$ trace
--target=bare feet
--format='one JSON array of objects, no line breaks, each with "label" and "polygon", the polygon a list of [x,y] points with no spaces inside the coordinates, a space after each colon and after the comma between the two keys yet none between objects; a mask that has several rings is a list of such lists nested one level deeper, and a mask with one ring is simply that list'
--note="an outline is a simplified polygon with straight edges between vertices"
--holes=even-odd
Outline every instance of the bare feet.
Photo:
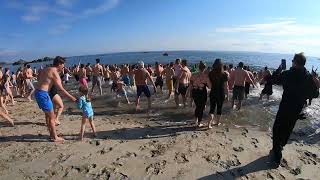
[{"label": "bare feet", "polygon": [[58,126],[62,123],[60,121],[56,121],[55,124],[57,126]]},{"label": "bare feet", "polygon": [[57,136],[55,139],[52,139],[53,142],[58,143],[63,143],[65,141],[64,138],[60,137]]}]

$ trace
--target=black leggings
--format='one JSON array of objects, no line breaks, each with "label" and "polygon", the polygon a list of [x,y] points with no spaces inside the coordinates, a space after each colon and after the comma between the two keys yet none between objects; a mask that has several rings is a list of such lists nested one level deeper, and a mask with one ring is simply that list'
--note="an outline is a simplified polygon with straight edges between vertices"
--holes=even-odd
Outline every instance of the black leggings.
[{"label": "black leggings", "polygon": [[221,96],[211,93],[210,94],[210,114],[214,114],[215,113],[216,105],[217,107],[217,115],[221,115],[222,113],[222,108],[225,96],[224,98],[224,94],[219,95]]},{"label": "black leggings", "polygon": [[195,111],[195,117],[198,118],[198,122],[202,122],[203,112],[204,111],[207,100],[207,91],[205,87],[203,90],[197,89],[193,89],[192,91],[192,95],[194,102],[196,106]]}]

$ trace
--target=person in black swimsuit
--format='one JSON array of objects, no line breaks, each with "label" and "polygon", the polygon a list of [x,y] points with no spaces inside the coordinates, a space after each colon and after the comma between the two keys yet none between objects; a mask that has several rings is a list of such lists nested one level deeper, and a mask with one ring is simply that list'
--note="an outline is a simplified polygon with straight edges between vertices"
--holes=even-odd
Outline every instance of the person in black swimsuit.
[{"label": "person in black swimsuit", "polygon": [[49,95],[52,101],[54,106],[54,110],[56,117],[56,125],[60,125],[61,124],[59,120],[59,118],[64,108],[63,102],[59,94],[58,95],[58,90],[56,86],[54,85],[53,84],[49,92]]},{"label": "person in black swimsuit", "polygon": [[[212,70],[209,74],[209,79],[212,85],[211,91],[210,94],[210,109],[211,119],[209,122],[208,127],[212,129],[211,124],[213,120],[214,122],[213,126],[214,125],[219,125],[221,117],[222,112],[222,108],[225,97],[226,92],[227,94],[226,84],[228,81],[228,75],[225,71],[224,73],[223,64],[220,59],[216,59],[213,65],[213,69]],[[215,111],[217,108],[216,118],[214,117]]]}]

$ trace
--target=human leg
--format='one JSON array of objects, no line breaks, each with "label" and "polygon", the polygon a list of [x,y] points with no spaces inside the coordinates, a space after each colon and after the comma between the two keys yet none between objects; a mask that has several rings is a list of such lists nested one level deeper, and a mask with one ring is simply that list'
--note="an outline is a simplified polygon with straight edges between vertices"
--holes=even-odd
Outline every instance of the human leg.
[{"label": "human leg", "polygon": [[82,119],[80,133],[79,138],[82,142],[84,136],[86,121],[87,123],[87,117],[86,117],[83,115]]}]

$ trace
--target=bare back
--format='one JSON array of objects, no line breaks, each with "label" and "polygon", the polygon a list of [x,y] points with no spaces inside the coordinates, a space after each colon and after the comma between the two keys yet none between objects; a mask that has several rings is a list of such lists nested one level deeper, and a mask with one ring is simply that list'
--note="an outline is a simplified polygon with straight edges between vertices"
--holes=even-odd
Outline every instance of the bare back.
[{"label": "bare back", "polygon": [[181,70],[181,75],[179,81],[179,83],[184,84],[189,84],[191,76],[191,71],[187,68],[189,67],[183,67]]},{"label": "bare back", "polygon": [[147,83],[147,78],[151,76],[150,75],[148,71],[144,68],[140,68],[142,69],[139,69],[134,72],[135,76],[135,79],[136,85],[146,85]]},{"label": "bare back", "polygon": [[98,76],[102,75],[103,69],[102,65],[98,64],[96,64],[93,68],[92,70],[93,76]]},{"label": "bare back", "polygon": [[241,68],[238,68],[233,71],[232,70],[231,76],[233,83],[234,81],[234,86],[240,86],[244,87],[246,81],[251,82],[250,80],[251,80],[247,71]]}]

